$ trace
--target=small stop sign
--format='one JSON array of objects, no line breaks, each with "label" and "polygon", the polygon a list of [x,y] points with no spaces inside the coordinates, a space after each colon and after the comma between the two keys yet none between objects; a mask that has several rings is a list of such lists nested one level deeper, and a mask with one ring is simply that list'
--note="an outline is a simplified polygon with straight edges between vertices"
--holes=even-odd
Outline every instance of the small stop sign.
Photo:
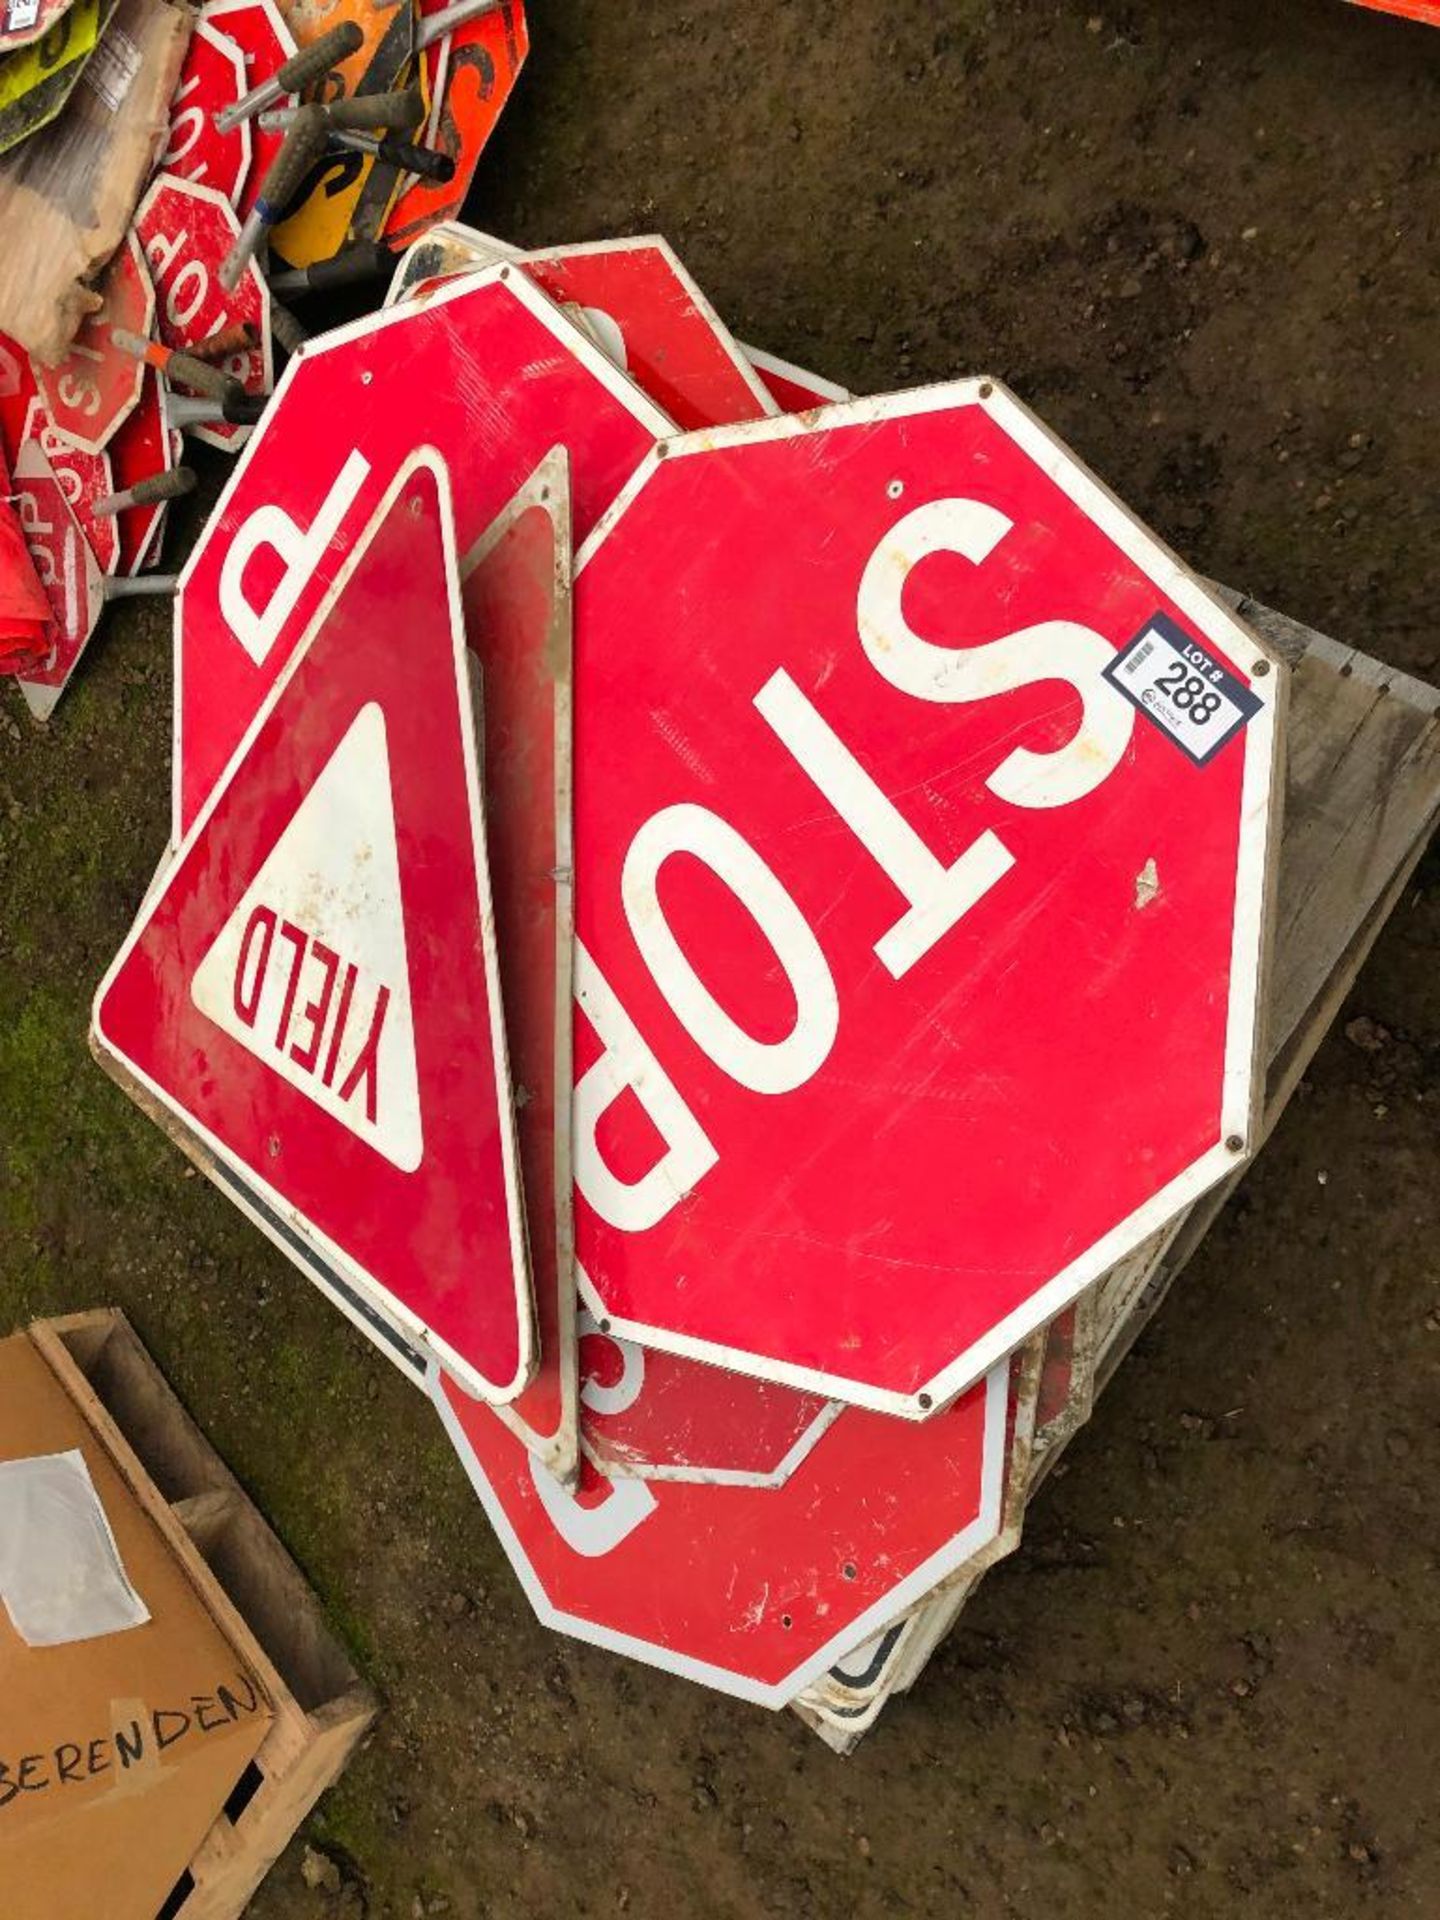
[{"label": "small stop sign", "polygon": [[140,400],[146,371],[142,362],[113,345],[110,330],[117,327],[148,337],[155,312],[155,295],[138,237],[131,229],[98,285],[103,305],[83,323],[66,358],[53,368],[36,365],[34,374],[54,431],[79,451],[99,456]]}]

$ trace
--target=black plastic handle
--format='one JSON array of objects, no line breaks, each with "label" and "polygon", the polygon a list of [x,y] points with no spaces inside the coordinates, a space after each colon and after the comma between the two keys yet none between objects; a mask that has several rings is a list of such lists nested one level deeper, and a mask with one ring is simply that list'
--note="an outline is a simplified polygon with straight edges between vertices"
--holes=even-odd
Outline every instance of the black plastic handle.
[{"label": "black plastic handle", "polygon": [[311,82],[359,50],[364,40],[364,32],[356,20],[346,20],[332,28],[292,56],[276,70],[275,77],[284,92],[298,92]]},{"label": "black plastic handle", "polygon": [[444,185],[455,177],[456,163],[453,157],[438,150],[419,146],[387,137],[381,137],[376,148],[377,157],[403,170]]}]

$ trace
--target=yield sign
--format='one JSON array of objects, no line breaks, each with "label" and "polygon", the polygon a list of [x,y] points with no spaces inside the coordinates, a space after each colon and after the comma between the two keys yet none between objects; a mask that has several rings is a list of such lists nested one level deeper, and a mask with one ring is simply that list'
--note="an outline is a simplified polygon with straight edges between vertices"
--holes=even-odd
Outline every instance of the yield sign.
[{"label": "yield sign", "polygon": [[461,621],[446,471],[428,449],[403,468],[99,990],[93,1018],[97,1053],[254,1190],[312,1255],[370,1288],[389,1315],[475,1393],[500,1401],[519,1393],[534,1366],[533,1326],[488,879],[474,709]]},{"label": "yield sign", "polygon": [[578,558],[575,824],[577,889],[577,1248],[586,1306],[621,1337],[858,1404],[925,1419],[1232,1167],[1249,1147],[1282,675],[1269,656],[1015,401],[989,383],[962,383],[678,438],[649,460]]},{"label": "yield sign", "polygon": [[884,1627],[997,1538],[1002,1524],[1010,1368],[1004,1362],[925,1428],[852,1408],[842,1409],[782,1486],[700,1485],[630,1478],[605,1482],[587,1462],[574,1494],[562,1487],[486,1408],[464,1400],[436,1369],[429,1387],[447,1431],[540,1620],[548,1626],[758,1704],[779,1709],[863,1639]]}]

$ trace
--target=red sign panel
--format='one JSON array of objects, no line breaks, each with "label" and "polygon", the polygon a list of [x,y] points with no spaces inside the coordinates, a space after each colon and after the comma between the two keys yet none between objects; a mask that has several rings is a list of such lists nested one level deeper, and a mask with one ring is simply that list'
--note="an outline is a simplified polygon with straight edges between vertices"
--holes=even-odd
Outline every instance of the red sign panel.
[{"label": "red sign panel", "polygon": [[39,397],[31,401],[26,420],[25,437],[39,443],[102,571],[112,574],[118,566],[120,555],[119,536],[114,516],[95,516],[93,504],[114,490],[113,469],[108,453],[94,454],[77,450],[57,433]]},{"label": "red sign panel", "polygon": [[182,573],[176,609],[176,829],[184,832],[282,668],[298,636],[381,494],[422,437],[437,449],[453,476],[459,547],[473,546],[552,446],[568,449],[575,538],[586,535],[670,422],[513,267],[504,265],[438,290],[423,308],[390,309],[322,337],[288,363],[276,395]]},{"label": "red sign panel", "polygon": [[251,124],[244,120],[223,134],[216,128],[215,117],[247,90],[245,61],[239,46],[202,16],[195,24],[172,104],[167,144],[157,164],[178,178],[215,190],[233,206],[239,206],[252,166]]},{"label": "red sign panel", "polygon": [[[122,424],[108,448],[117,492],[145,478],[179,464],[175,445],[179,438],[166,428],[158,373],[148,367],[140,404]],[[132,577],[153,562],[166,515],[167,503],[163,502],[125,509],[117,517],[120,547],[119,572]]]},{"label": "red sign panel", "polygon": [[1263,650],[1014,400],[990,384],[965,383],[675,440],[638,475],[578,561],[577,784],[577,1245],[587,1306],[624,1338],[871,1407],[923,1419],[1238,1162],[1250,1139],[1277,708],[1284,687]]},{"label": "red sign panel", "polygon": [[96,455],[103,452],[118,428],[139,403],[145,374],[144,362],[114,346],[110,330],[116,326],[148,339],[155,313],[155,295],[138,238],[132,229],[112,259],[97,288],[103,305],[84,321],[65,359],[54,368],[38,367],[34,373],[55,431],[81,451]]},{"label": "red sign panel", "polygon": [[23,443],[13,473],[16,510],[37,574],[49,600],[54,624],[52,653],[43,667],[27,671],[18,681],[29,709],[40,720],[49,718],[93,631],[103,605],[103,580],[91,548],[37,438]]},{"label": "red sign panel", "polygon": [[503,1401],[521,1390],[534,1364],[533,1327],[485,848],[476,732],[443,467],[422,452],[396,478],[283,679],[155,892],[95,999],[96,1048],[175,1116],[278,1215],[305,1248],[368,1285],[388,1312],[474,1392]]},{"label": "red sign panel", "polygon": [[0,443],[12,468],[25,438],[25,423],[30,403],[36,392],[36,384],[29,357],[24,348],[8,336],[0,333]]},{"label": "red sign panel", "polygon": [[1440,25],[1440,0],[1354,0],[1354,3],[1374,10],[1388,13],[1423,24]]},{"label": "red sign panel", "polygon": [[[165,346],[185,350],[225,329],[248,321],[259,344],[223,362],[224,368],[252,395],[268,394],[273,384],[268,288],[254,260],[249,261],[235,289],[227,292],[219,282],[218,270],[239,232],[239,220],[226,197],[212,188],[162,173],[156,177],[136,213],[134,225],[143,245],[158,297],[157,328]],[[223,423],[194,427],[195,437],[230,451],[250,436],[251,428]]]},{"label": "red sign panel", "polygon": [[585,1455],[606,1477],[637,1477],[733,1486],[778,1487],[798,1468],[841,1409],[837,1402],[640,1346],[603,1330],[588,1312],[580,1318],[582,1432]]},{"label": "red sign panel", "polygon": [[[239,49],[245,70],[242,92],[250,91],[272,76],[296,50],[295,39],[272,0],[213,0],[205,9],[205,19]],[[236,206],[242,218],[251,211],[262,184],[284,140],[284,131],[262,129],[257,115],[248,122],[252,151],[250,168]],[[282,95],[275,103],[276,108],[295,104],[296,95]]]},{"label": "red sign panel", "polygon": [[764,385],[664,238],[654,236],[558,248],[522,255],[525,270],[556,302],[578,304],[603,347],[662,406],[678,427],[687,430],[757,418],[777,410]]},{"label": "red sign panel", "polygon": [[997,1536],[1001,1520],[1009,1368],[1003,1364],[924,1429],[856,1409],[844,1409],[782,1487],[761,1489],[624,1479],[606,1482],[587,1465],[575,1494],[562,1488],[486,1408],[465,1401],[439,1373],[431,1375],[431,1393],[464,1466],[543,1624],[766,1707],[782,1707],[864,1637],[886,1625]]}]

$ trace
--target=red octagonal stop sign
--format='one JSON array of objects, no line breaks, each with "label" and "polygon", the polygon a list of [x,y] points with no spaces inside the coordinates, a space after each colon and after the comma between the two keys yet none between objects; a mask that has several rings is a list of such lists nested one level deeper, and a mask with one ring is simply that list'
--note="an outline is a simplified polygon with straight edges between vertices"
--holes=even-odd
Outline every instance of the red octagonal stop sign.
[{"label": "red octagonal stop sign", "polygon": [[331,332],[302,348],[289,362],[266,412],[180,575],[175,612],[175,831],[185,831],[292,651],[299,634],[387,484],[417,444],[433,444],[452,472],[458,541],[463,552],[483,534],[553,446],[567,449],[576,536],[588,534],[670,422],[549,299],[508,262],[440,289],[423,308],[395,307]]},{"label": "red octagonal stop sign", "polygon": [[1264,649],[1008,394],[969,382],[673,440],[647,462],[580,555],[576,605],[577,1233],[589,1308],[618,1335],[878,1409],[925,1418],[1227,1171],[1249,1144],[1282,673]]},{"label": "red octagonal stop sign", "polygon": [[884,1627],[998,1537],[1002,1522],[1009,1369],[1004,1363],[924,1430],[852,1408],[842,1410],[782,1486],[691,1485],[631,1478],[605,1482],[587,1463],[575,1494],[568,1492],[483,1404],[466,1399],[437,1367],[428,1387],[451,1439],[539,1618],[550,1627],[762,1705],[780,1708],[861,1640]]}]

